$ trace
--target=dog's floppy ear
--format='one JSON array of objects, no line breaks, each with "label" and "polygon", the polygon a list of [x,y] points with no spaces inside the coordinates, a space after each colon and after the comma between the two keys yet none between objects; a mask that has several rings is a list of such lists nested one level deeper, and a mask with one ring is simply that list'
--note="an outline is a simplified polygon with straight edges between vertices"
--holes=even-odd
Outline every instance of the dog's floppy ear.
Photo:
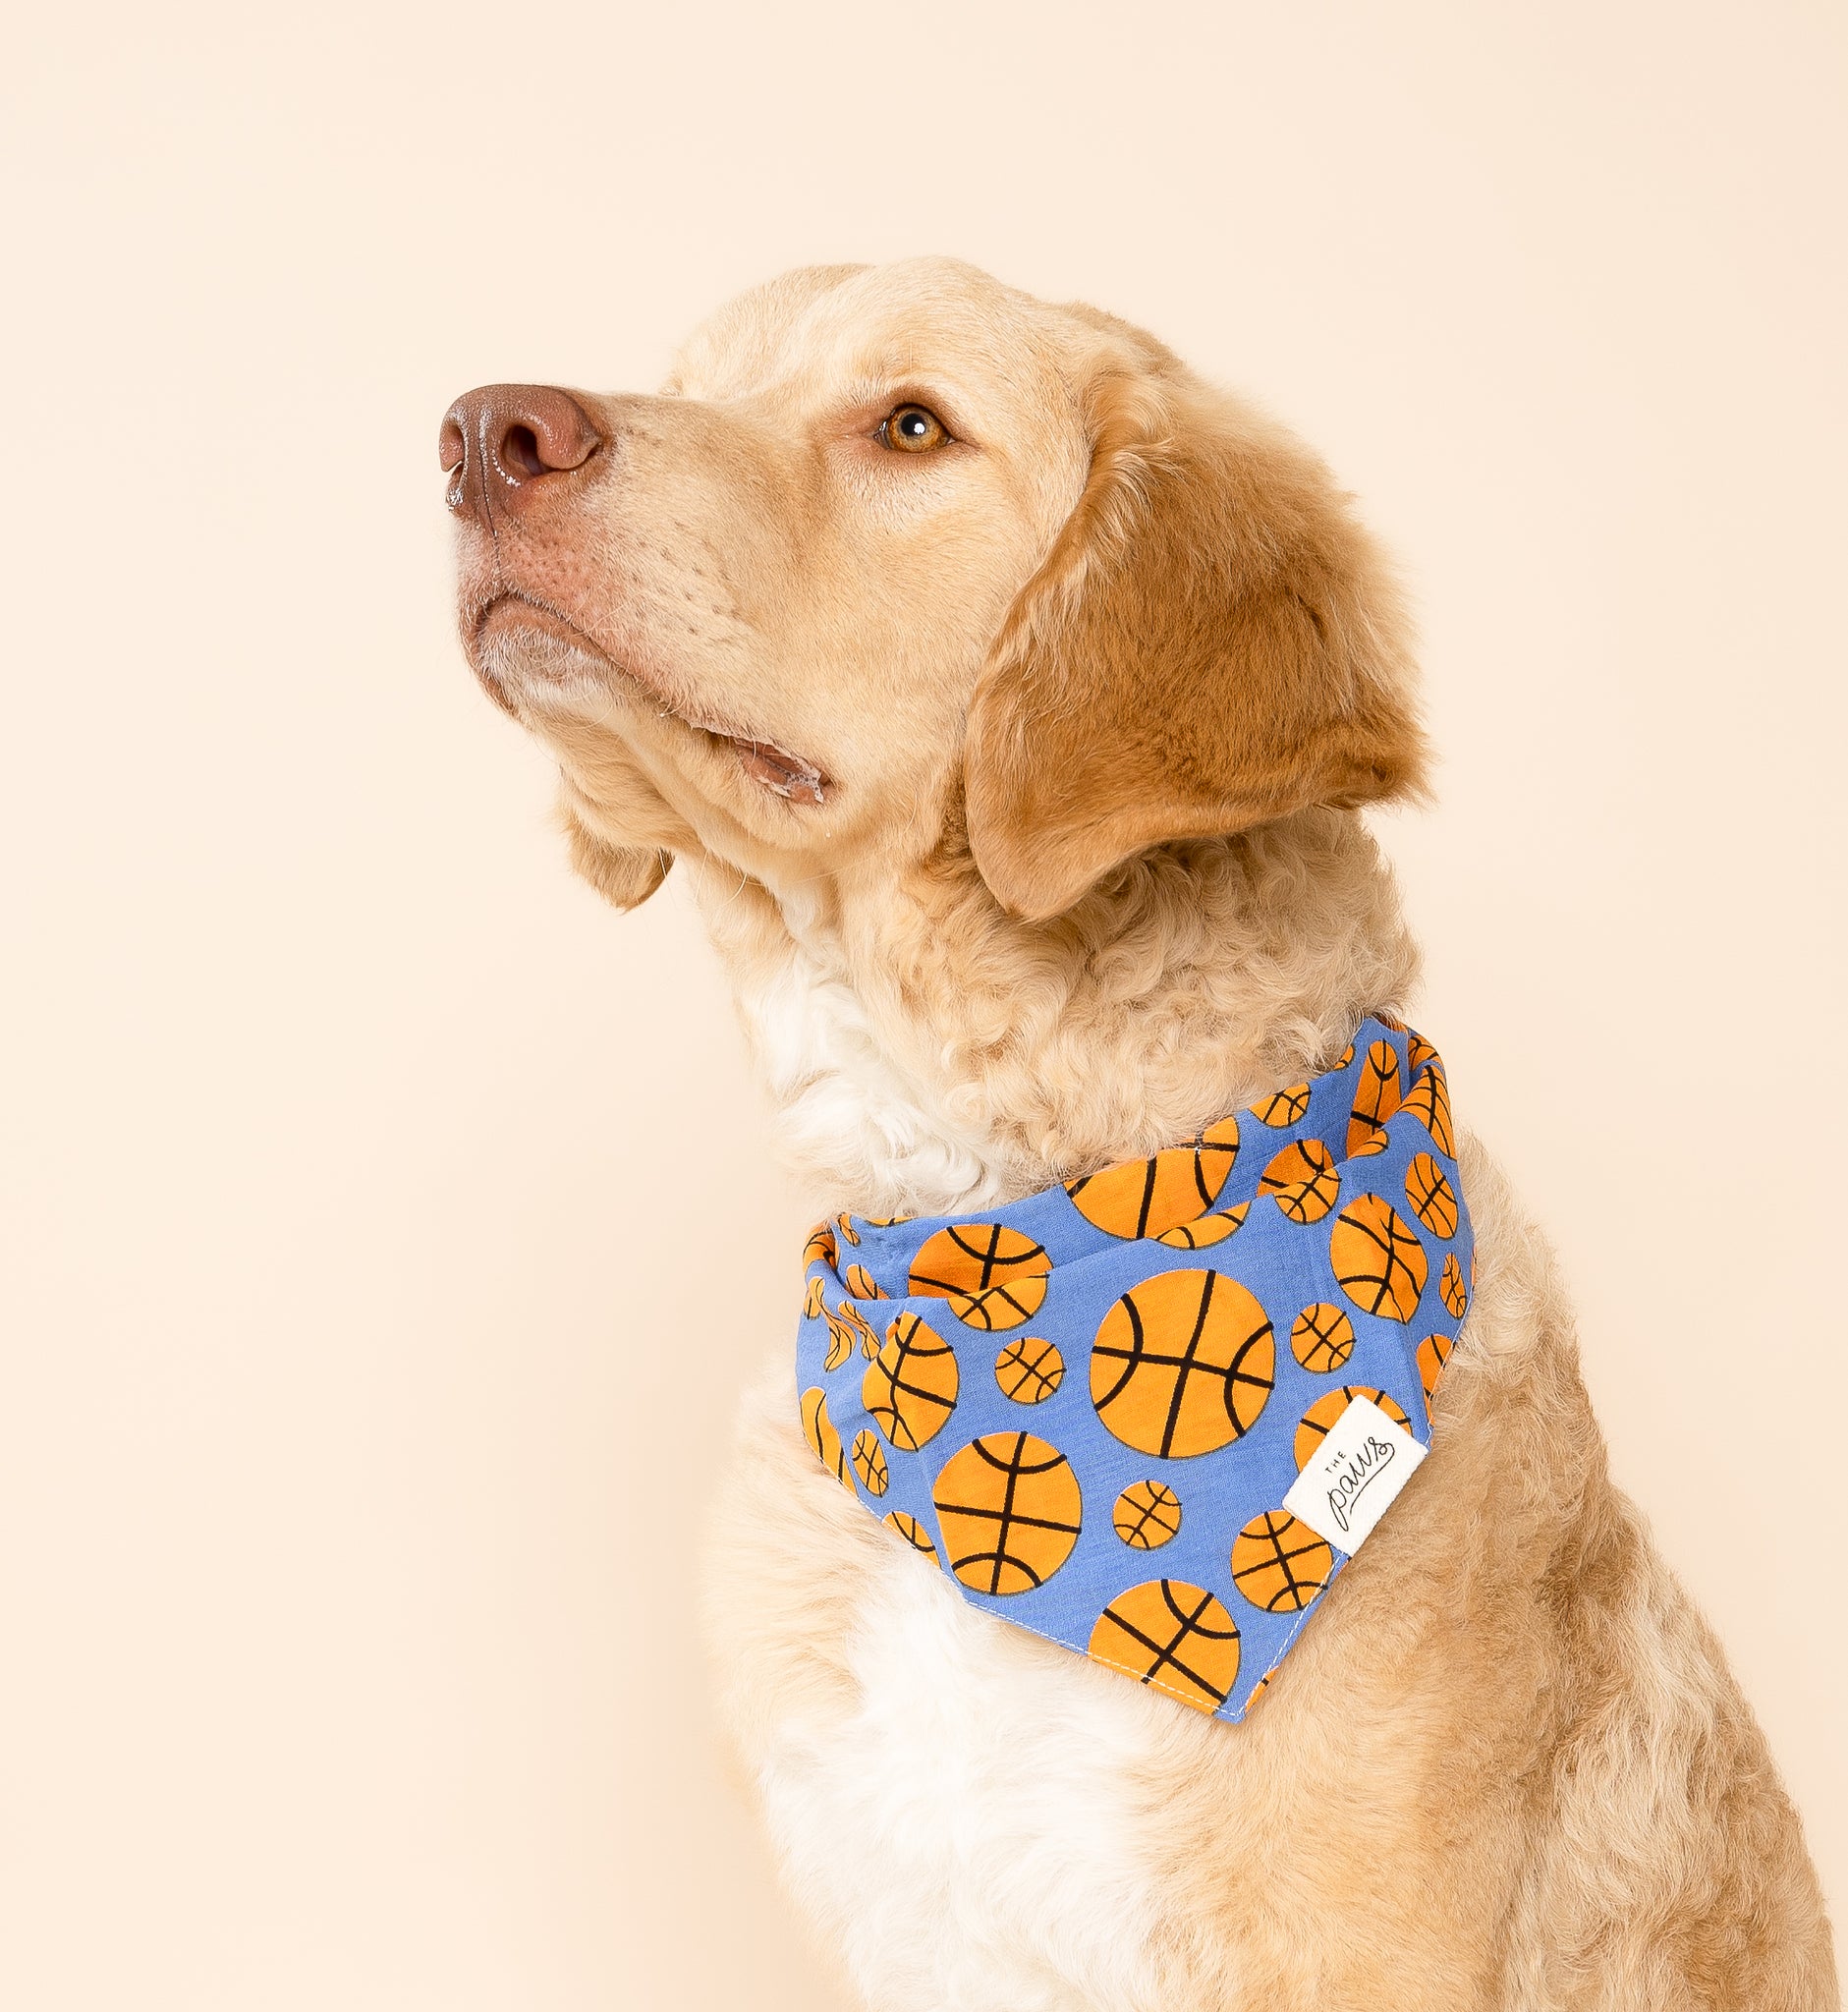
[{"label": "dog's floppy ear", "polygon": [[1426,763],[1402,613],[1381,560],[1321,464],[1282,431],[1194,379],[1157,344],[1110,347],[1090,384],[1091,472],[1080,501],[1042,565],[1009,611],[972,701],[964,762],[969,837],[977,866],[1003,907],[1033,921],[1062,914],[1110,868],[1155,843],[1235,832],[1312,805],[1353,806],[1419,792]]},{"label": "dog's floppy ear", "polygon": [[665,849],[611,845],[590,831],[565,805],[560,807],[560,821],[566,834],[573,867],[610,904],[622,912],[638,907],[662,884],[673,863],[673,854]]}]

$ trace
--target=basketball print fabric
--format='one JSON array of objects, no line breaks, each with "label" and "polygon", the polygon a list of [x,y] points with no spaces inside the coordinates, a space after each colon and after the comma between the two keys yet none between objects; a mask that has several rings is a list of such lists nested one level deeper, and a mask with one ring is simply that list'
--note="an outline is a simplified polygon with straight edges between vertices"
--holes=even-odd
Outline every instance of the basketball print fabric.
[{"label": "basketball print fabric", "polygon": [[1301,1467],[1358,1395],[1428,1444],[1433,1397],[1473,1299],[1473,1241],[1442,1061],[1423,1037],[1380,1016],[1363,1024],[1336,1065],[1148,1157],[1094,1171],[1006,1205],[949,1217],[880,1220],[841,1213],[810,1236],[797,1366],[798,1420],[821,1469],[968,1600],[1201,1712],[1240,1719],[1347,1560],[1281,1506]]}]

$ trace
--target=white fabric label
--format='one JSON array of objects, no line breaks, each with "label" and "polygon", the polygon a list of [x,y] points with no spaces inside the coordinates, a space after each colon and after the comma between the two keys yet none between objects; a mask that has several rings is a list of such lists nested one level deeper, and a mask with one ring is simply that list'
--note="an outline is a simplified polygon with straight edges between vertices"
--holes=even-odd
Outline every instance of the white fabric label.
[{"label": "white fabric label", "polygon": [[1338,1419],[1283,1499],[1283,1508],[1348,1555],[1357,1551],[1428,1451],[1368,1397],[1357,1395]]}]

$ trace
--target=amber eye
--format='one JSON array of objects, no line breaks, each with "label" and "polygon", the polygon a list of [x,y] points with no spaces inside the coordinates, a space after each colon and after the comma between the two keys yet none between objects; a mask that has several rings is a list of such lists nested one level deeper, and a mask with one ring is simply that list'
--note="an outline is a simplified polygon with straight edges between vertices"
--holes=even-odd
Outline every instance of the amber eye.
[{"label": "amber eye", "polygon": [[885,446],[898,451],[915,454],[930,451],[944,444],[950,437],[941,420],[926,408],[916,404],[904,404],[895,409],[881,424],[878,437]]}]

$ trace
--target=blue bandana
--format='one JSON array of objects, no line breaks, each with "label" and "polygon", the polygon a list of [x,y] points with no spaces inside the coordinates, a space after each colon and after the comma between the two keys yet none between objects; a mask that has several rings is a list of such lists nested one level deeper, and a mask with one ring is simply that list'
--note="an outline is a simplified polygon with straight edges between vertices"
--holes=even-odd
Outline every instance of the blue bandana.
[{"label": "blue bandana", "polygon": [[[1383,1018],[1369,1019],[1335,1068],[1208,1128],[1191,1143],[969,1215],[880,1221],[845,1214],[811,1235],[796,1376],[804,1433],[818,1458],[900,1539],[938,1561],[967,1600],[1213,1714],[1240,1719],[1328,1586],[1372,1522],[1343,1510],[1402,1446],[1387,1503],[1429,1440],[1429,1400],[1469,1304],[1474,1258],[1442,1062],[1424,1038]],[[1298,1482],[1314,1462],[1339,1475],[1312,1511]]]}]

